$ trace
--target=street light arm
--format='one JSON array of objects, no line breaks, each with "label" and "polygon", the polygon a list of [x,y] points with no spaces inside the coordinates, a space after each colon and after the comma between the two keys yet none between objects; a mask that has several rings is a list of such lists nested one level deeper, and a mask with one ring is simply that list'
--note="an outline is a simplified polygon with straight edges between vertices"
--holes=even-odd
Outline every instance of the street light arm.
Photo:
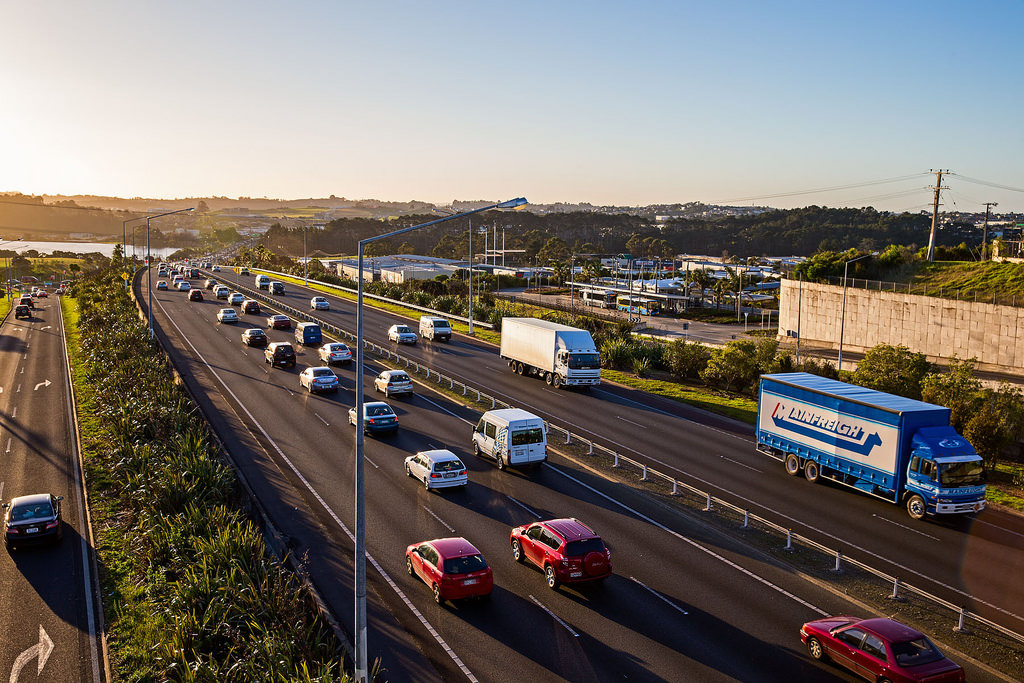
[{"label": "street light arm", "polygon": [[437,219],[376,236],[367,238],[360,240],[359,244],[367,244],[399,235],[418,229],[455,219],[475,214],[494,209],[515,208],[525,205],[528,201],[524,198],[518,198],[463,212],[451,214]]}]

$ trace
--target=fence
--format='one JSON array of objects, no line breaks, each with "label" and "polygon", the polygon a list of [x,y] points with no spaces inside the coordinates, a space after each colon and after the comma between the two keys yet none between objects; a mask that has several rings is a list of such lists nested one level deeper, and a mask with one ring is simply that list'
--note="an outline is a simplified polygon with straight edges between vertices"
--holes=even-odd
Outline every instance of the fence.
[{"label": "fence", "polygon": [[[1024,636],[967,609],[920,589],[896,576],[888,574],[844,554],[841,549],[831,548],[689,484],[594,441],[574,433],[569,429],[545,420],[548,431],[548,444],[554,446],[562,445],[579,457],[593,457],[605,460],[614,468],[634,474],[643,486],[672,497],[698,512],[716,515],[720,520],[746,533],[760,531],[762,542],[770,549],[806,554],[806,561],[818,563],[824,577],[833,581],[869,582],[873,590],[884,590],[884,597],[920,618],[930,619],[938,624],[955,622],[954,632],[964,634],[974,629],[984,630],[989,639],[1001,639],[1007,649],[1024,645]],[[364,340],[364,349],[391,363],[436,384],[441,388],[461,395],[483,410],[515,407],[508,403],[414,359],[410,359],[389,348]],[[355,342],[354,334],[337,326],[322,322],[309,312],[282,305],[260,291],[240,286],[255,298],[260,298],[297,317],[319,323],[323,330]]]},{"label": "fence", "polygon": [[[1016,294],[1000,294],[994,290],[937,286],[924,283],[903,283],[855,278],[847,278],[846,287],[851,288],[901,293],[962,301],[1019,307],[1024,307],[1024,296]],[[843,287],[843,277],[831,276],[827,278],[827,284]]]}]

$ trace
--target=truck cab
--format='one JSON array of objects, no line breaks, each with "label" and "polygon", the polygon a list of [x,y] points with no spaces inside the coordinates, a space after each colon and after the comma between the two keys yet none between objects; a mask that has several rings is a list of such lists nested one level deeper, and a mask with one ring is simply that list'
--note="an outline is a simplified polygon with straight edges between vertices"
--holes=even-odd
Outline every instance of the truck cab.
[{"label": "truck cab", "polygon": [[920,428],[913,436],[911,455],[907,472],[905,502],[910,517],[919,519],[927,515],[977,512],[984,508],[985,477],[982,458],[976,454],[970,444],[951,427]]}]

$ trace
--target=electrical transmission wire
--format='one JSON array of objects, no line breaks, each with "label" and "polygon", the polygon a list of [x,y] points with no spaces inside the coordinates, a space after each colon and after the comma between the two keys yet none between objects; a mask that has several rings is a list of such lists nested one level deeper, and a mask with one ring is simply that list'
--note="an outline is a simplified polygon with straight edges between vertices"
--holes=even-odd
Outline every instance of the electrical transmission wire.
[{"label": "electrical transmission wire", "polygon": [[856,183],[806,190],[736,198],[712,201],[706,203],[718,205],[728,204],[736,202],[756,201],[764,199],[768,199],[837,191],[897,182],[920,177],[927,173],[917,173],[899,177]]},{"label": "electrical transmission wire", "polygon": [[1024,193],[1024,188],[1018,188],[982,180],[954,173],[947,174],[952,175],[958,178],[969,182],[994,188]]}]

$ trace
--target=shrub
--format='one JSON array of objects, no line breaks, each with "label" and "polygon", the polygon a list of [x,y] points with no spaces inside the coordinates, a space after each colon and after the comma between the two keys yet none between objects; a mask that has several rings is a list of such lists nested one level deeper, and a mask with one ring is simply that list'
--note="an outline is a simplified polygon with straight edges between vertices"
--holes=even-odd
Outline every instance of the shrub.
[{"label": "shrub", "polygon": [[711,356],[711,349],[695,342],[688,342],[679,338],[669,344],[665,354],[667,367],[672,374],[681,379],[697,379],[706,367]]},{"label": "shrub", "polygon": [[751,393],[759,374],[757,361],[758,357],[758,349],[754,343],[744,340],[736,340],[728,343],[725,347],[713,350],[707,365],[700,375],[701,379],[708,385],[732,391]]}]

